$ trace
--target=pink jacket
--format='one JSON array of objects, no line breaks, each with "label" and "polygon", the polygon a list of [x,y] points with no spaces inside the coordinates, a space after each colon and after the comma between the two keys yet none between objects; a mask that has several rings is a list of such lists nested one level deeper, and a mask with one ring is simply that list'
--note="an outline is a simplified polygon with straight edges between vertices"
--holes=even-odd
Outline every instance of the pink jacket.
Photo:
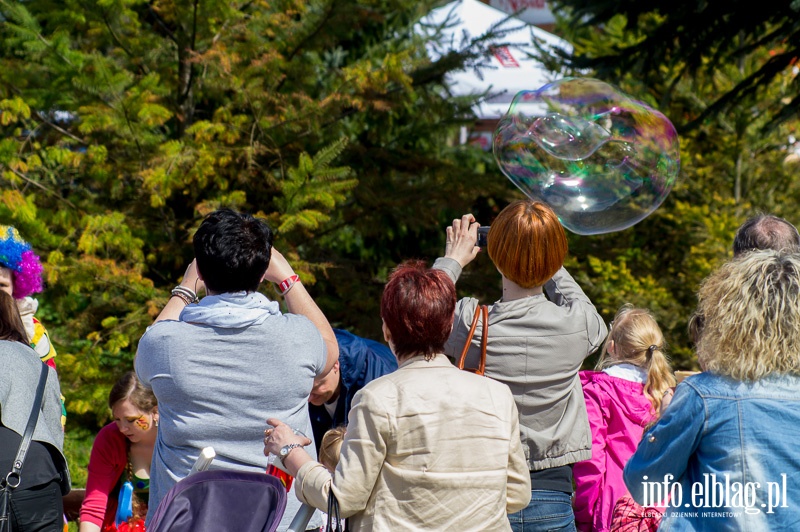
[{"label": "pink jacket", "polygon": [[577,530],[605,532],[609,531],[614,506],[617,500],[628,492],[623,480],[623,470],[626,463],[636,450],[646,425],[654,418],[651,405],[643,392],[643,385],[594,371],[581,371],[580,376],[592,434],[592,459],[575,463],[573,471],[576,488],[574,506]]}]

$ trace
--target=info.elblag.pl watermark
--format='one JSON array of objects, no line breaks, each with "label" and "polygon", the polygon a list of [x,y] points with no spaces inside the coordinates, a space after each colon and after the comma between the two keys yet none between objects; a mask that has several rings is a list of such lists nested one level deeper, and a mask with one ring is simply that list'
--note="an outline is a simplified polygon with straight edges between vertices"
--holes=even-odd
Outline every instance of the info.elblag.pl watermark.
[{"label": "info.elblag.pl watermark", "polygon": [[671,474],[667,474],[661,482],[649,480],[648,476],[643,476],[644,500],[643,506],[659,506],[676,508],[741,510],[750,515],[761,513],[773,514],[776,508],[784,508],[788,507],[787,494],[787,474],[780,474],[780,481],[763,483],[731,481],[727,473],[719,477],[715,474],[704,473],[703,480],[693,482],[689,493],[684,493],[684,486]]}]

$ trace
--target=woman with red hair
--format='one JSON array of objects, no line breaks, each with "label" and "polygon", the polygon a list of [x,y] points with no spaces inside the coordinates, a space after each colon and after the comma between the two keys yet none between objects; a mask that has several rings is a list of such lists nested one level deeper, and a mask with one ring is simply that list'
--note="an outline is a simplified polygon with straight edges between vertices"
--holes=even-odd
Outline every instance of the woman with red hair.
[{"label": "woman with red hair", "polygon": [[[529,531],[550,530],[576,530],[570,499],[573,491],[572,464],[591,458],[592,438],[578,372],[584,359],[601,345],[608,330],[592,303],[563,266],[568,247],[565,232],[556,215],[545,203],[523,200],[508,205],[493,222],[487,235],[488,254],[502,277],[503,296],[489,307],[485,375],[508,385],[514,394],[519,412],[522,443],[531,477],[532,499],[525,510],[509,516],[512,529]],[[480,249],[476,244],[479,223],[470,213],[454,221],[446,232],[446,253],[433,266],[444,271],[455,283],[466,265],[476,258]],[[467,296],[456,305],[454,326],[445,346],[445,353],[452,358],[460,356],[480,302]],[[477,367],[480,354],[480,341],[487,332],[478,323],[466,357],[466,367]]]},{"label": "woman with red hair", "polygon": [[381,303],[384,337],[399,362],[399,369],[370,382],[355,395],[339,461],[334,474],[313,459],[301,448],[311,442],[277,419],[267,420],[275,428],[266,430],[265,452],[280,456],[289,473],[296,477],[295,487],[298,498],[319,509],[327,509],[329,492],[337,498],[342,518],[349,517],[350,530],[511,530],[506,514],[526,508],[531,494],[527,463],[520,444],[517,408],[508,386],[455,368],[442,352],[451,329],[456,301],[455,284],[443,271],[428,269],[420,262],[408,262],[398,267],[389,278]]}]

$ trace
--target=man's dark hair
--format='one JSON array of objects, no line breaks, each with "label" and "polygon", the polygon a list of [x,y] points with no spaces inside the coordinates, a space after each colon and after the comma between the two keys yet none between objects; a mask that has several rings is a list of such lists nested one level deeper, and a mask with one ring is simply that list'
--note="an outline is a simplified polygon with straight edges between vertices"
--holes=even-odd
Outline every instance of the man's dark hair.
[{"label": "man's dark hair", "polygon": [[271,254],[273,235],[271,230],[265,222],[245,213],[238,213],[229,209],[221,209],[207,215],[194,235],[193,244],[198,269],[208,289],[216,293],[246,291],[251,292],[256,291],[269,265]]},{"label": "man's dark hair", "polygon": [[757,250],[796,251],[800,249],[800,234],[794,225],[783,219],[772,215],[758,214],[744,222],[737,231],[733,244],[734,257],[749,251]]}]

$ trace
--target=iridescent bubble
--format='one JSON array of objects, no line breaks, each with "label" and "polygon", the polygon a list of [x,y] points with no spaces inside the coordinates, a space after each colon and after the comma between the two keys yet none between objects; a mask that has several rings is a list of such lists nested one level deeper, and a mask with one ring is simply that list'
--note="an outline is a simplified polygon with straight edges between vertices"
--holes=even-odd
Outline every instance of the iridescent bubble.
[{"label": "iridescent bubble", "polygon": [[680,167],[679,140],[674,126],[663,114],[604,82],[588,78],[564,78],[534,91],[522,91],[515,96],[508,111],[498,124],[493,137],[495,158],[504,174],[530,198],[546,202],[558,215],[563,225],[574,233],[585,235],[608,233],[625,229],[639,222],[660,206],[674,185]]}]

